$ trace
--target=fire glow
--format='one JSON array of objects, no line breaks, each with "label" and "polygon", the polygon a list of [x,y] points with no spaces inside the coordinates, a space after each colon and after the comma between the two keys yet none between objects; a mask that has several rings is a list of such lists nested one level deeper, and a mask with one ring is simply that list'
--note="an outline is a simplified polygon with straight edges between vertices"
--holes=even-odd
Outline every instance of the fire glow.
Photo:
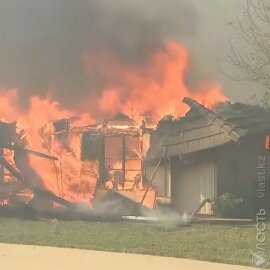
[{"label": "fire glow", "polygon": [[[85,126],[96,123],[97,119],[88,111],[90,107],[103,116],[112,117],[119,113],[123,113],[136,121],[140,125],[142,120],[149,118],[155,123],[164,116],[170,114],[176,117],[184,115],[188,108],[180,102],[186,96],[197,100],[206,106],[211,107],[218,103],[226,100],[218,84],[210,83],[202,83],[198,89],[190,90],[185,83],[185,78],[189,61],[188,51],[183,46],[172,42],[167,44],[165,50],[156,53],[145,61],[144,65],[133,67],[123,65],[110,54],[83,55],[86,75],[90,75],[97,69],[109,83],[106,88],[97,94],[91,94],[88,99],[81,102],[80,111],[72,110],[64,108],[59,101],[52,100],[49,95],[45,98],[36,96],[31,97],[27,111],[22,110],[17,105],[19,89],[2,90],[0,97],[0,115],[3,120],[10,122],[16,121],[19,128],[25,130],[29,147],[59,157],[59,162],[52,162],[30,156],[30,165],[40,177],[44,186],[55,194],[71,201],[84,202],[90,202],[93,195],[93,189],[96,183],[91,184],[91,175],[86,179],[81,179],[81,149],[80,140],[75,136],[68,136],[68,147],[56,142],[50,147],[51,142],[50,135],[54,132],[51,128],[51,121],[80,115],[71,123],[75,126]],[[96,170],[96,163],[86,165],[91,167],[92,171]],[[60,177],[62,182],[60,188]]]},{"label": "fire glow", "polygon": [[166,49],[153,55],[150,59],[147,59],[143,65],[138,67],[127,67],[120,64],[113,56],[106,54],[105,55],[85,56],[86,70],[87,74],[91,74],[97,66],[101,70],[104,77],[117,82],[106,89],[103,89],[101,97],[97,101],[98,106],[97,110],[109,115],[121,112],[138,121],[141,117],[149,115],[157,121],[165,115],[183,116],[187,109],[181,102],[183,97],[187,96],[197,100],[210,107],[216,103],[227,100],[221,92],[220,85],[212,83],[202,83],[198,89],[189,90],[185,83],[185,78],[189,61],[189,55],[187,50],[183,46],[172,42],[167,44]]}]

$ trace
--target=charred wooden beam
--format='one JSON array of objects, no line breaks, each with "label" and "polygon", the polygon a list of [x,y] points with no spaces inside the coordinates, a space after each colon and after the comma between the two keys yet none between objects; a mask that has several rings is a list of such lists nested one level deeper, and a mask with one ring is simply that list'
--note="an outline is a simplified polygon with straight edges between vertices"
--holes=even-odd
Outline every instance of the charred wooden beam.
[{"label": "charred wooden beam", "polygon": [[15,177],[19,180],[23,182],[24,184],[25,182],[25,180],[22,174],[15,168],[2,156],[0,158],[0,164],[4,167]]},{"label": "charred wooden beam", "polygon": [[58,160],[58,158],[47,154],[36,151],[29,149],[17,146],[11,145],[1,145],[0,143],[0,148],[4,148],[15,151],[23,151],[36,156],[38,157],[47,159],[52,160]]},{"label": "charred wooden beam", "polygon": [[59,159],[57,157],[46,154],[32,150],[23,148],[25,149],[22,149],[30,154],[34,155],[41,158],[52,160],[56,161],[57,160]]}]

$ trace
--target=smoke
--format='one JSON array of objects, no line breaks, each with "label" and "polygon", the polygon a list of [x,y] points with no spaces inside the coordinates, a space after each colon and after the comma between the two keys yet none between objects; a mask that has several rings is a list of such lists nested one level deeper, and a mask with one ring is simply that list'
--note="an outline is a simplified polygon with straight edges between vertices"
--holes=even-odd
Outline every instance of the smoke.
[{"label": "smoke", "polygon": [[[191,71],[188,73],[187,82],[191,87],[198,82],[202,80],[217,81],[221,84],[223,92],[228,98],[234,101],[245,102],[250,102],[250,99],[254,94],[262,91],[261,86],[253,83],[242,81],[244,82],[235,81],[225,75],[223,71],[226,71],[226,73],[233,74],[238,72],[237,68],[229,67],[229,71],[224,65],[226,64],[225,58],[230,51],[231,41],[241,50],[245,50],[247,45],[245,41],[242,41],[239,45],[238,33],[234,26],[238,19],[242,20],[247,1],[243,0],[203,0],[190,0],[190,4],[197,10],[197,34],[198,35],[184,38],[183,43],[188,47],[191,52]],[[237,45],[235,43],[237,39]]]},{"label": "smoke", "polygon": [[145,222],[148,218],[151,223],[151,221],[163,227],[171,228],[175,228],[179,226],[183,226],[187,225],[192,221],[192,217],[186,214],[185,213],[180,215],[179,213],[170,208],[166,208],[162,209],[161,208],[157,208],[155,209],[143,209],[142,208],[141,213],[143,217],[146,217]]},{"label": "smoke", "polygon": [[49,90],[52,98],[59,100],[67,107],[79,106],[79,102],[93,93],[98,93],[107,83],[99,72],[95,73],[91,77],[86,76],[82,56],[86,54],[97,54],[105,51],[112,54],[124,65],[140,65],[157,50],[162,50],[166,41],[180,37],[187,37],[196,35],[197,26],[196,15],[196,10],[190,5],[188,0],[180,1],[176,0],[158,1],[151,0],[147,1],[123,0],[81,0],[75,1],[71,0],[47,1],[25,0],[0,1],[0,88],[18,88],[21,106],[27,106],[31,95],[45,96]]}]

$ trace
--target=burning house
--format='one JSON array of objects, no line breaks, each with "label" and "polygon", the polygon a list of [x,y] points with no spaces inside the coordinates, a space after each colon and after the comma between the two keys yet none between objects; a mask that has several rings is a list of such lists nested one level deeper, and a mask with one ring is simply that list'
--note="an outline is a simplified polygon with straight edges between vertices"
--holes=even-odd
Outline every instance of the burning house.
[{"label": "burning house", "polygon": [[[145,162],[152,132],[143,120],[150,117],[154,128],[159,119],[167,114],[181,117],[186,111],[187,107],[178,101],[186,95],[203,102],[210,106],[217,102],[226,100],[219,83],[206,81],[202,81],[191,90],[186,84],[190,58],[188,50],[184,46],[173,40],[164,40],[164,46],[150,51],[148,57],[142,57],[141,61],[127,63],[118,55],[102,46],[96,51],[87,50],[80,53],[79,61],[83,77],[78,80],[72,80],[76,86],[69,88],[70,84],[54,83],[56,75],[47,82],[44,91],[39,92],[36,85],[29,93],[26,86],[22,87],[14,83],[14,88],[1,88],[0,102],[2,105],[0,109],[0,117],[9,123],[17,120],[16,137],[23,129],[25,133],[23,147],[17,147],[21,142],[12,143],[8,145],[16,145],[16,149],[10,149],[3,147],[4,151],[10,151],[9,159],[5,155],[6,167],[13,171],[12,176],[18,182],[23,182],[26,188],[39,197],[53,197],[53,204],[82,204],[91,209],[96,199],[102,197],[106,192],[111,190],[137,203],[153,208],[157,200],[167,200],[171,197],[170,176],[170,170],[166,169],[167,186],[156,180],[160,172],[156,165]],[[4,177],[4,183],[10,182],[6,171]],[[39,153],[34,155],[29,149],[33,149]],[[73,76],[63,76],[68,79]],[[84,85],[81,90],[79,85]],[[3,199],[4,204],[8,201]],[[84,84],[81,79],[86,80]],[[99,119],[110,119],[104,121]]]},{"label": "burning house", "polygon": [[[77,125],[79,117],[64,118],[50,121],[38,130],[41,153],[28,149],[27,137],[24,131],[18,131],[15,123],[0,122],[1,170],[1,204],[10,204],[13,200],[37,201],[39,209],[46,207],[83,205],[92,210],[105,198],[109,207],[114,208],[127,208],[126,214],[133,210],[134,204],[153,209],[159,203],[168,205],[180,213],[194,213],[196,209],[202,214],[212,214],[211,202],[225,192],[233,192],[243,195],[258,189],[256,180],[258,157],[265,155],[265,137],[269,135],[270,129],[269,113],[260,107],[228,102],[221,103],[211,110],[190,98],[184,98],[183,102],[191,108],[184,117],[176,118],[166,116],[158,122],[156,128],[147,128],[145,120],[139,124],[127,116],[121,113],[110,119],[88,125]],[[110,202],[117,198],[118,206],[108,204],[108,197]],[[263,194],[262,182],[259,188]]]},{"label": "burning house", "polygon": [[[155,6],[157,13],[149,7],[150,14],[141,13],[134,5],[128,4],[122,9],[115,8],[115,2],[109,10],[107,5],[90,3],[68,5],[65,13],[58,6],[34,7],[35,11],[27,14],[28,10],[25,6],[14,9],[14,5],[7,9],[11,27],[5,34],[5,43],[3,67],[0,91],[0,116],[3,122],[11,123],[16,119],[15,137],[24,129],[24,140],[13,140],[11,135],[0,134],[0,142],[7,137],[12,142],[3,145],[2,174],[3,184],[23,185],[26,190],[19,193],[26,199],[31,200],[31,196],[53,198],[53,204],[82,204],[91,209],[95,199],[100,197],[105,192],[112,190],[136,202],[152,208],[156,205],[156,200],[169,203],[172,196],[171,168],[165,157],[158,163],[150,156],[155,143],[155,134],[160,130],[153,131],[141,120],[151,118],[155,127],[159,119],[168,114],[179,117],[186,113],[187,107],[179,101],[186,96],[195,99],[209,107],[227,99],[219,82],[207,76],[197,76],[197,65],[194,69],[192,50],[181,43],[177,36],[189,37],[192,31],[196,32],[196,20],[192,19],[184,3],[180,24],[176,23],[169,12],[163,12],[163,7]],[[18,31],[20,25],[29,31],[30,35],[20,35],[26,31]],[[107,14],[105,23],[101,16],[92,16],[88,14]],[[14,28],[14,16],[22,21]],[[33,17],[33,24],[30,17],[36,12],[41,15]],[[10,195],[8,200],[3,198],[3,204],[10,200]],[[164,183],[156,179],[166,179]],[[190,21],[186,30],[186,21]],[[43,36],[44,30],[49,36]],[[150,141],[152,146],[148,154]],[[160,23],[169,26],[161,27]],[[113,33],[117,29],[117,36]],[[204,67],[208,63],[202,62]]]},{"label": "burning house", "polygon": [[[152,168],[156,168],[155,178],[151,183],[157,187],[157,193],[168,196],[172,205],[179,213],[193,213],[202,203],[199,214],[212,214],[211,201],[227,191],[244,197],[253,198],[251,194],[261,192],[262,198],[266,196],[266,177],[264,184],[258,176],[258,168],[261,159],[265,159],[266,155],[265,141],[270,131],[270,113],[257,106],[226,102],[220,104],[213,110],[208,109],[201,104],[189,98],[184,98],[183,102],[191,108],[185,116],[178,119],[170,117],[165,117],[159,122],[155,131],[151,134],[150,147],[147,154],[147,161]],[[269,139],[267,148],[269,149]]]}]

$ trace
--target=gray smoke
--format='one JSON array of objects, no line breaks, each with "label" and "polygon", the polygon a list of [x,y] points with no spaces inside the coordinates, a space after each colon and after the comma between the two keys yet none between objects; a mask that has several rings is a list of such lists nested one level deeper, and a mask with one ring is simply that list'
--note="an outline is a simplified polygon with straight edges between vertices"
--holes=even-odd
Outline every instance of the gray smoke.
[{"label": "gray smoke", "polygon": [[225,67],[225,59],[227,54],[230,50],[230,42],[232,41],[240,50],[244,49],[247,44],[243,41],[239,43],[238,34],[234,26],[238,18],[242,18],[245,8],[247,0],[190,0],[189,3],[197,10],[197,19],[198,23],[197,28],[197,35],[185,38],[183,42],[191,51],[192,60],[191,58],[192,69],[188,74],[187,80],[191,87],[198,82],[202,80],[207,80],[219,82],[221,84],[223,91],[232,101],[249,102],[254,93],[263,92],[260,86],[245,81],[241,82],[232,80],[222,72],[226,70],[226,73],[233,74],[237,72],[236,68],[231,67]]},{"label": "gray smoke", "polygon": [[246,90],[253,87],[249,85],[242,85],[229,79],[220,72],[220,67],[224,59],[229,44],[228,40],[236,35],[230,24],[236,17],[242,13],[245,1],[241,0],[130,0],[46,0],[9,0],[0,2],[0,88],[8,88],[15,87],[20,90],[20,104],[26,107],[30,96],[34,94],[44,96],[50,87],[53,98],[61,101],[66,107],[73,108],[79,105],[81,100],[92,95],[99,95],[101,90],[112,83],[95,66],[91,76],[86,76],[82,58],[82,54],[97,54],[105,51],[114,55],[121,64],[129,66],[143,66],[148,57],[158,50],[162,50],[166,41],[171,40],[183,43],[191,52],[190,68],[186,78],[187,84],[192,88],[196,88],[197,83],[203,80],[220,81],[226,95],[234,100],[243,101],[250,95]]},{"label": "gray smoke", "polygon": [[52,97],[62,102],[66,107],[74,107],[78,102],[93,93],[98,93],[108,83],[97,70],[92,77],[86,77],[82,57],[84,53],[94,54],[106,51],[112,54],[124,65],[141,65],[145,59],[157,50],[162,50],[165,42],[180,37],[190,37],[196,35],[197,23],[195,9],[190,5],[188,0],[181,1],[175,0],[158,1],[152,0],[147,1],[123,0],[49,0],[45,1],[39,0],[11,0],[0,2],[0,88],[10,88],[15,87],[19,89],[21,105],[27,106],[30,95],[44,96],[50,88],[52,91]]}]

